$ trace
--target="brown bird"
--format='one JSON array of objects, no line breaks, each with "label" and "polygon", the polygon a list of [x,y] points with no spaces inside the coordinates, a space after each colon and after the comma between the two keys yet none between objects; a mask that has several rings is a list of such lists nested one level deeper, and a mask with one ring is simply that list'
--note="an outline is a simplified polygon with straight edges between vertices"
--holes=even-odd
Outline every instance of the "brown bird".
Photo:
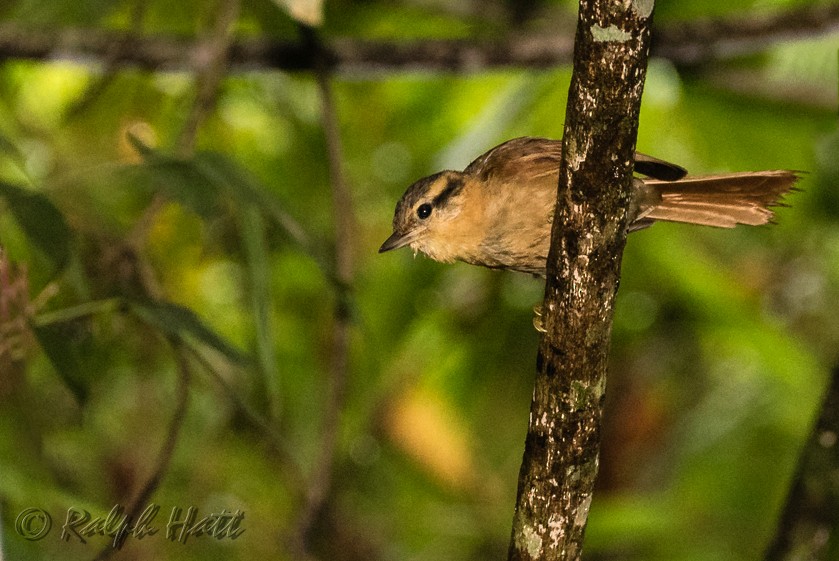
[{"label": "brown bird", "polygon": [[[393,221],[393,233],[381,246],[379,253],[407,246],[441,262],[462,261],[491,268],[508,269],[544,276],[556,199],[562,141],[528,137],[521,137],[502,143],[474,160],[462,172],[447,170],[419,180],[410,186],[397,204]],[[628,220],[628,231],[640,230],[658,220],[731,228],[738,224],[764,225],[774,217],[770,207],[777,205],[783,195],[792,189],[799,176],[794,171],[776,170],[690,177],[682,167],[636,152],[635,171],[646,177],[635,178]]]}]

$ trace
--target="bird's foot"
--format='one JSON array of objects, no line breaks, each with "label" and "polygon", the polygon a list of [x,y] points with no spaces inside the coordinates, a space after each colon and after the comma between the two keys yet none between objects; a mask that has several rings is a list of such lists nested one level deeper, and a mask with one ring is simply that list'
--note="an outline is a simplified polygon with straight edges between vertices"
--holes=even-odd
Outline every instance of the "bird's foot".
[{"label": "bird's foot", "polygon": [[536,304],[533,309],[534,314],[533,321],[533,325],[537,332],[541,333],[545,333],[546,329],[544,323],[543,308],[542,304]]}]

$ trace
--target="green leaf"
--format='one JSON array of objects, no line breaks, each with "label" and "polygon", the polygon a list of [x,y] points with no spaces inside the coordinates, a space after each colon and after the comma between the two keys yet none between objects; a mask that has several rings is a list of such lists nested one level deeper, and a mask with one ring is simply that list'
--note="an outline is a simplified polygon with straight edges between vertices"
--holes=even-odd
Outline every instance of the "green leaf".
[{"label": "green leaf", "polygon": [[135,300],[127,303],[131,310],[144,321],[169,335],[187,340],[195,340],[218,351],[231,361],[239,365],[243,365],[249,362],[248,358],[237,348],[209,327],[189,308],[171,302],[144,300]]},{"label": "green leaf", "polygon": [[129,131],[127,134],[127,138],[132,147],[137,150],[140,155],[145,159],[153,158],[160,154],[151,147],[143,142],[137,135]]},{"label": "green leaf", "polygon": [[307,254],[314,259],[327,276],[334,280],[330,261],[311,239],[303,227],[284,209],[282,204],[249,171],[223,155],[215,152],[201,152],[191,160],[181,160],[167,155],[144,144],[134,136],[128,136],[131,142],[144,158],[144,164],[135,169],[153,174],[159,181],[168,194],[203,217],[210,218],[221,211],[221,193],[226,194],[242,208],[254,206],[290,237]]},{"label": "green leaf", "polygon": [[0,133],[0,154],[3,154],[16,164],[22,171],[25,166],[25,158],[24,156],[14,143],[5,136]]},{"label": "green leaf", "polygon": [[260,183],[249,171],[223,155],[215,152],[201,152],[195,158],[196,169],[200,170],[201,174],[221,188],[226,189],[230,196],[241,205],[255,205],[276,225],[283,230],[311,257],[315,260],[327,276],[334,278],[330,261],[311,239],[304,229],[283,207],[280,201],[270,194],[268,188]]},{"label": "green leaf", "polygon": [[143,163],[131,169],[136,173],[149,176],[148,178],[159,185],[167,195],[204,218],[211,218],[219,214],[221,207],[219,186],[202,175],[191,160],[184,160],[171,157],[144,144],[133,135],[129,135],[129,141],[144,159]]},{"label": "green leaf", "polygon": [[115,311],[120,306],[121,300],[118,298],[110,298],[106,299],[85,302],[76,305],[47,312],[40,313],[33,319],[33,324],[38,327],[77,320],[97,314]]},{"label": "green leaf", "polygon": [[86,326],[84,321],[73,320],[69,321],[32,326],[33,331],[41,347],[52,364],[62,381],[73,394],[79,403],[83,405],[87,401],[89,379],[91,372],[87,358],[93,353],[91,348],[93,341],[90,330]]},{"label": "green leaf", "polygon": [[195,159],[196,168],[207,178],[215,183],[221,188],[225,188],[232,197],[242,203],[252,204],[263,210],[276,224],[282,228],[296,241],[304,247],[308,247],[310,243],[308,236],[301,226],[287,213],[279,201],[274,197],[270,195],[268,189],[257,181],[251,173],[233,161],[221,154],[213,152],[202,152],[197,155]]},{"label": "green leaf", "polygon": [[279,416],[281,398],[279,384],[280,373],[277,368],[274,330],[271,316],[272,304],[270,282],[270,268],[265,240],[264,218],[258,208],[250,205],[242,211],[241,223],[242,240],[245,253],[248,273],[250,298],[256,337],[256,354],[267,393],[269,409],[275,419]]},{"label": "green leaf", "polygon": [[6,199],[9,210],[28,238],[55,263],[57,268],[63,268],[70,256],[70,242],[72,233],[62,213],[44,195],[7,183],[0,181],[0,196]]}]

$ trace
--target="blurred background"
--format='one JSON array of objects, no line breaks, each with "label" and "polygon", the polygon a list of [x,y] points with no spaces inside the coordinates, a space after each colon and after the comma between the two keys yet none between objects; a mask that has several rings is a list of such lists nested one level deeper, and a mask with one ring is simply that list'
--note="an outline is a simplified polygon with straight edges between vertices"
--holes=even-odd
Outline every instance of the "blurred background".
[{"label": "blurred background", "polygon": [[[538,337],[530,322],[544,282],[524,275],[433,262],[403,251],[378,256],[398,198],[413,180],[445,168],[461,169],[482,151],[520,135],[561,137],[571,61],[498,64],[474,55],[467,67],[427,64],[431,44],[480,46],[503,40],[572,41],[577,3],[568,1],[318,1],[4,0],[0,12],[0,542],[7,559],[94,559],[111,541],[106,535],[63,541],[59,532],[70,507],[103,517],[115,506],[160,505],[155,535],[128,539],[114,559],[206,559],[457,560],[502,559],[506,555],[529,408]],[[599,483],[591,510],[585,557],[594,560],[742,561],[760,559],[773,534],[799,453],[815,418],[839,341],[839,153],[837,52],[839,17],[831,2],[744,0],[659,0],[656,4],[656,56],[650,59],[637,149],[702,173],[784,168],[807,172],[773,226],[730,230],[661,224],[629,236],[617,304]],[[244,512],[239,538],[192,536],[184,544],[165,539],[171,508],[192,506],[202,515]],[[343,58],[366,42],[407,45],[408,64],[395,65],[392,48],[354,63],[318,64],[317,41],[340,47]],[[17,514],[34,506],[52,515],[52,531],[37,542],[22,538]],[[667,50],[688,29],[703,29],[719,40],[678,54]],[[252,45],[303,45],[284,59],[279,51],[232,48],[250,40]],[[161,52],[184,55],[172,65]],[[301,33],[297,18],[317,28]]]}]

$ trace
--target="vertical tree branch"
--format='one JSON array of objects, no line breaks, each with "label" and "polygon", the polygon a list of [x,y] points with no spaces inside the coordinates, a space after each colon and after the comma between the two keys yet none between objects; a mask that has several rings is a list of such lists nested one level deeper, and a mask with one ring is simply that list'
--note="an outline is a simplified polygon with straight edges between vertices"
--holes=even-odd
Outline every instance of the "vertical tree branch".
[{"label": "vertical tree branch", "polygon": [[632,175],[639,110],[649,47],[653,0],[580,0],[575,46],[574,68],[566,113],[562,159],[544,303],[546,333],[541,340],[537,358],[537,370],[509,553],[510,560],[579,560],[598,464],[601,413],[603,404],[614,300],[618,285]]},{"label": "vertical tree branch", "polygon": [[818,420],[801,456],[792,487],[778,523],[776,534],[765,555],[765,561],[779,561],[836,559],[839,554],[839,478],[836,473],[839,462],[839,365],[833,369],[827,392],[823,400]]},{"label": "vertical tree branch", "polygon": [[331,82],[331,72],[326,59],[326,53],[314,29],[304,26],[302,30],[305,39],[316,54],[315,74],[322,103],[322,116],[327,155],[335,229],[334,260],[336,299],[332,330],[332,345],[326,403],[319,454],[306,493],[305,501],[299,517],[293,544],[299,557],[309,557],[309,532],[325,502],[331,486],[341,415],[343,409],[349,365],[349,351],[351,319],[351,287],[354,267],[353,244],[355,224],[351,194],[345,178],[339,124]]}]

